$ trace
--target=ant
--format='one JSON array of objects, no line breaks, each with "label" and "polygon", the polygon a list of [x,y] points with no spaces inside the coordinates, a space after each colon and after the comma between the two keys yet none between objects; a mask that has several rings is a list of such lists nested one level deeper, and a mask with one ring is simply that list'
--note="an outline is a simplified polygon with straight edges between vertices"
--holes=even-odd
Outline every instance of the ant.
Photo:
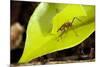
[{"label": "ant", "polygon": [[75,19],[79,20],[77,21],[82,21],[78,18],[76,17],[75,16],[71,22],[67,22],[62,25],[57,31],[57,32],[61,31],[62,33],[58,36],[62,36],[63,34],[66,30],[64,29],[72,27],[72,25]]}]

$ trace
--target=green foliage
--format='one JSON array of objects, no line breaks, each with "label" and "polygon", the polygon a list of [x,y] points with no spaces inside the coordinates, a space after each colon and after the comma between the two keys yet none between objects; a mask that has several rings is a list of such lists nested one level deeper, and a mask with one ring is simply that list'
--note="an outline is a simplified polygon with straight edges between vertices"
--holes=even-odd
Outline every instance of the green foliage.
[{"label": "green foliage", "polygon": [[[70,48],[75,46],[79,44],[88,37],[94,32],[94,28],[95,24],[94,21],[95,13],[94,15],[95,7],[93,6],[83,5],[67,4],[62,4],[46,3],[40,3],[39,5],[33,13],[33,14],[30,19],[27,30],[27,35],[25,45],[24,51],[22,56],[20,60],[19,59],[19,63],[25,63],[31,61],[31,60],[46,54],[61,50]],[[83,21],[81,22],[77,20],[75,20],[71,28],[70,29],[66,29],[66,33],[65,31],[64,34],[60,37],[58,36],[62,33],[61,32],[57,32],[57,30],[61,27],[64,22],[69,21],[73,21],[71,20],[75,17],[79,17],[78,18]]]}]

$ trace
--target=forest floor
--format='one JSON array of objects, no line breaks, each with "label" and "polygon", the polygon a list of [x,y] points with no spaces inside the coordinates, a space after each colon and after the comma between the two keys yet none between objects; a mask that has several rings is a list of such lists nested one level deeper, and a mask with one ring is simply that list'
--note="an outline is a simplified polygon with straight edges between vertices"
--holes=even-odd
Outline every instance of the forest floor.
[{"label": "forest floor", "polygon": [[[60,61],[54,60],[50,60],[48,62],[47,60],[45,64],[41,64],[41,62],[39,61],[34,61],[30,63],[22,64],[11,64],[11,67],[17,67],[24,66],[28,66],[41,65],[46,65],[59,64],[63,64],[76,63],[82,63],[91,62],[95,62],[95,59],[91,59],[83,60],[76,60],[71,58],[78,58],[75,56],[71,56],[69,57],[64,57],[64,60],[58,60]],[[68,60],[68,58],[69,58],[69,59]]]}]

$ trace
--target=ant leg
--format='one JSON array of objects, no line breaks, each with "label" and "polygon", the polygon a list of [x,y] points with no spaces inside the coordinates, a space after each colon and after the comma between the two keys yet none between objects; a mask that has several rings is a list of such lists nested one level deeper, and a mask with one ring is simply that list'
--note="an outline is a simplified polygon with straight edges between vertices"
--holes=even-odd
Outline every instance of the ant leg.
[{"label": "ant leg", "polygon": [[62,28],[60,29],[61,33],[58,37],[58,41],[57,39],[58,42],[61,37],[62,40],[62,35],[64,34],[65,30],[65,28]]},{"label": "ant leg", "polygon": [[65,30],[65,28],[63,28],[62,31],[62,33],[58,36],[61,37],[62,40],[62,35],[64,34]]},{"label": "ant leg", "polygon": [[72,24],[74,22],[75,18],[75,16],[72,21]]},{"label": "ant leg", "polygon": [[78,21],[82,22],[82,20],[78,19],[80,18],[75,17]]},{"label": "ant leg", "polygon": [[73,23],[75,19],[76,19],[81,22],[82,22],[79,18],[75,17],[74,17],[72,21],[72,23]]},{"label": "ant leg", "polygon": [[57,30],[57,32],[62,29],[60,28]]}]

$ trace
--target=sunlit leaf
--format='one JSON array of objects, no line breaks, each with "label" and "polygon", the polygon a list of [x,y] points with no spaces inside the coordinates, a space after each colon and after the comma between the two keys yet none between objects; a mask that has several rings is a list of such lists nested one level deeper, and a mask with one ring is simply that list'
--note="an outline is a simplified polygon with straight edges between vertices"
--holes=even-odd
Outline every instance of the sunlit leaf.
[{"label": "sunlit leaf", "polygon": [[[64,5],[62,4],[46,3],[40,3],[39,5],[33,13],[33,14],[30,19],[27,30],[27,35],[25,45],[24,51],[22,56],[19,61],[19,63],[25,63],[31,61],[31,60],[46,54],[51,53],[56,51],[70,48],[75,46],[79,44],[84,40],[90,36],[94,31],[94,27],[95,25],[94,20],[95,14],[94,10],[95,12],[95,7],[93,6],[87,6],[83,5],[76,10],[74,7],[71,6],[76,6],[73,3],[72,5],[70,4],[69,6],[67,5],[69,4]],[[66,19],[70,17],[71,16],[73,19],[73,16],[78,16],[79,19],[83,21],[81,22],[80,22],[77,20],[75,20],[71,28],[67,30],[64,33],[60,38],[59,35],[60,33],[61,35],[61,31],[59,34],[53,34],[52,35],[52,31],[54,28],[54,33],[58,28],[58,27],[62,25],[62,23],[65,23],[63,22],[68,20]],[[57,28],[56,30],[56,23],[59,22],[61,25],[57,26]],[[58,21],[54,18],[59,18],[61,22]],[[73,10],[75,11],[71,11],[76,13],[70,13],[71,10],[70,9],[72,9]],[[69,16],[66,17],[66,15],[69,15]],[[69,8],[70,6],[71,8],[69,9],[68,6]],[[79,4],[78,6],[80,6]],[[67,10],[68,8],[68,11],[67,11]],[[78,10],[78,14],[77,12]],[[65,11],[66,13],[65,15]],[[64,12],[64,15],[63,13]],[[68,13],[67,13],[68,12],[70,12]],[[70,19],[69,20],[70,22]]]},{"label": "sunlit leaf", "polygon": [[54,16],[52,23],[53,23],[52,35],[53,34],[57,33],[57,31],[61,26],[63,24],[66,22],[71,22],[72,21],[74,17],[86,16],[86,15],[85,11],[81,5],[75,4],[77,5],[67,5],[60,13],[56,14],[55,18]]}]

